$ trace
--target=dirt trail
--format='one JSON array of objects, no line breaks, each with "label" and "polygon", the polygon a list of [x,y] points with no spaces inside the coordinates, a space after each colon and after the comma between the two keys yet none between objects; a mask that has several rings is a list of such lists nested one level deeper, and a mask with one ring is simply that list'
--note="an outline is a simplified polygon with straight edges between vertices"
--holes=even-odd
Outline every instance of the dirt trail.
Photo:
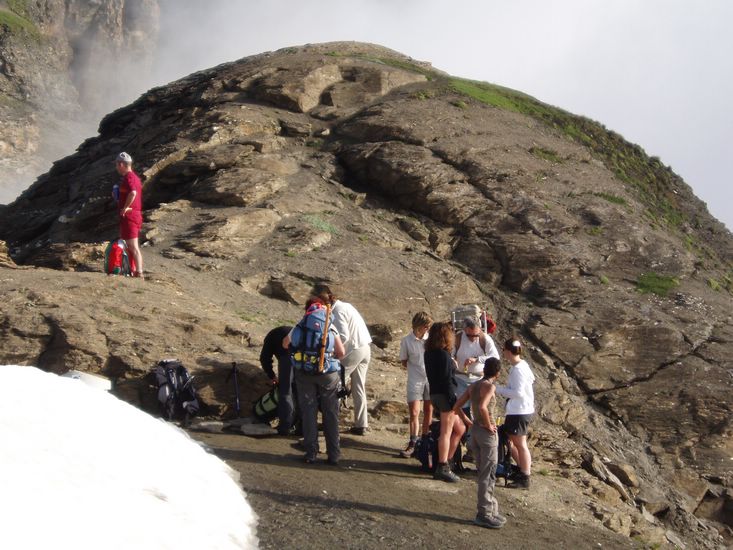
[{"label": "dirt trail", "polygon": [[[363,437],[342,434],[342,460],[339,467],[328,466],[324,460],[312,465],[304,465],[297,438],[266,437],[254,438],[240,435],[197,433],[191,435],[209,446],[220,457],[241,473],[241,483],[259,517],[258,534],[262,548],[357,548],[361,549],[406,548],[632,548],[640,545],[599,526],[569,480],[551,475],[534,475],[531,491],[496,488],[501,511],[509,520],[502,530],[487,530],[471,525],[476,503],[476,474],[471,470],[456,485],[439,482],[419,470],[417,460],[399,458],[398,451],[403,443],[402,436],[378,429]],[[535,472],[543,471],[542,463],[536,463]]]}]

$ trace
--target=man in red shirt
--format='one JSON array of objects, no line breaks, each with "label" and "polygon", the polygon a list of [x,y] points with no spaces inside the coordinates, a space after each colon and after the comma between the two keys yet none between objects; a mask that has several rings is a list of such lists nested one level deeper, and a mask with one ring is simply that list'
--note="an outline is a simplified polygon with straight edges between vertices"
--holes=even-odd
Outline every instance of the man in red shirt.
[{"label": "man in red shirt", "polygon": [[135,263],[136,270],[132,276],[143,278],[143,260],[138,240],[139,234],[142,224],[142,187],[140,179],[132,170],[132,157],[125,152],[121,152],[116,158],[116,169],[122,178],[119,187],[117,199],[118,203],[120,222],[120,238],[125,241]]}]

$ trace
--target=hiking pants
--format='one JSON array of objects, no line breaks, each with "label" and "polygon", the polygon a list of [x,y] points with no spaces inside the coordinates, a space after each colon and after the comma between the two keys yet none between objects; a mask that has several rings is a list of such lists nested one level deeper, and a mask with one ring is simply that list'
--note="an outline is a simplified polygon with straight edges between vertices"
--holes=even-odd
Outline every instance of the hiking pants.
[{"label": "hiking pants", "polygon": [[339,425],[339,406],[337,393],[339,382],[339,372],[315,375],[305,374],[296,369],[295,378],[302,419],[302,424],[306,457],[310,459],[315,459],[318,452],[318,436],[317,419],[319,402],[322,411],[324,432],[328,458],[335,461],[340,459]]},{"label": "hiking pants", "polygon": [[295,409],[293,395],[293,369],[290,355],[283,357],[278,357],[278,416],[279,420],[278,429],[280,433],[286,432],[293,426],[295,419]]},{"label": "hiking pants", "polygon": [[353,400],[354,410],[354,427],[363,428],[368,428],[367,400],[365,386],[368,367],[371,357],[371,349],[369,344],[355,349],[341,359],[341,364],[344,366],[346,378],[350,378],[351,382],[351,396]]},{"label": "hiking pants", "polygon": [[477,468],[478,476],[478,493],[477,516],[490,517],[498,513],[498,504],[494,494],[494,490],[496,479],[498,436],[474,422],[471,432],[470,446],[474,456],[474,462]]}]

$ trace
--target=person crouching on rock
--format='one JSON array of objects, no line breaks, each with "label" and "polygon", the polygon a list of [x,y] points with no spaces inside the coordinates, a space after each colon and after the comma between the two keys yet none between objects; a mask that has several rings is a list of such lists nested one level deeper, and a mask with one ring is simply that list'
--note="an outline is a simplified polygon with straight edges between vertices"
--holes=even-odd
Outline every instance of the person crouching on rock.
[{"label": "person crouching on rock", "polygon": [[431,325],[425,347],[424,362],[430,390],[430,397],[432,405],[440,414],[440,432],[438,442],[438,462],[433,478],[455,483],[461,479],[448,466],[448,457],[454,456],[455,452],[466,429],[464,422],[452,411],[456,401],[456,391],[457,385],[455,377],[456,364],[451,355],[455,338],[451,323],[442,322]]},{"label": "person crouching on rock", "polygon": [[139,234],[142,224],[142,186],[139,178],[132,169],[132,158],[127,152],[121,152],[116,158],[115,164],[117,172],[122,178],[118,188],[112,192],[118,203],[120,238],[124,240],[133,258],[136,270],[132,276],[143,278],[143,260],[139,244]]},{"label": "person crouching on rock", "polygon": [[[495,412],[496,396],[494,383],[501,369],[501,363],[498,358],[488,357],[484,364],[482,379],[468,387],[458,399],[453,409],[471,429],[470,443],[478,473],[478,493],[477,514],[473,523],[482,527],[497,529],[502,527],[506,522],[506,518],[498,512],[498,504],[494,494],[498,453],[498,438]],[[469,400],[474,423],[467,417],[462,408]]]},{"label": "person crouching on rock", "polygon": [[512,457],[522,471],[510,481],[512,487],[528,489],[530,484],[531,462],[531,457],[527,444],[528,427],[534,413],[534,400],[533,385],[535,378],[527,362],[521,358],[521,342],[516,338],[511,338],[505,342],[503,349],[504,356],[512,366],[510,370],[507,386],[496,385],[496,392],[500,395],[509,398],[506,405],[506,419],[503,427],[512,445]]}]

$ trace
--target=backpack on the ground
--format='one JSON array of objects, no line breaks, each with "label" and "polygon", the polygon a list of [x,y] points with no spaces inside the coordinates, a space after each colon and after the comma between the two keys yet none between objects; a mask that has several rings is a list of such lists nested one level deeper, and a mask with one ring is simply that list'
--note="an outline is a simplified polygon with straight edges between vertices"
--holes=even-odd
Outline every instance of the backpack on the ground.
[{"label": "backpack on the ground", "polygon": [[336,372],[340,367],[338,360],[333,355],[335,344],[335,338],[329,329],[331,322],[331,306],[324,306],[317,303],[310,306],[305,315],[292,331],[289,349],[294,370],[299,370],[307,374],[318,374]]},{"label": "backpack on the ground", "polygon": [[111,240],[106,248],[104,258],[104,270],[106,274],[111,274],[127,276],[131,276],[136,269],[134,260],[128,252],[127,245],[123,239]]},{"label": "backpack on the ground", "polygon": [[252,411],[254,415],[260,422],[267,423],[274,419],[277,416],[279,399],[277,385],[275,385],[266,393],[254,402]]},{"label": "backpack on the ground", "polygon": [[185,425],[189,423],[191,417],[195,416],[199,410],[199,404],[193,382],[193,378],[180,361],[172,359],[158,361],[154,372],[158,386],[158,400],[164,415],[169,421],[182,417]]},{"label": "backpack on the ground", "polygon": [[[414,457],[420,462],[420,470],[427,472],[434,472],[438,463],[438,440],[440,432],[440,420],[430,423],[429,432],[418,439],[415,445]],[[461,473],[467,469],[463,466],[462,456],[463,456],[461,444],[459,444],[452,459],[454,472]]]},{"label": "backpack on the ground", "polygon": [[511,451],[511,445],[503,425],[497,427],[498,441],[498,453],[496,473],[496,479],[504,477],[505,484],[515,476],[520,470],[517,465],[512,464]]}]

